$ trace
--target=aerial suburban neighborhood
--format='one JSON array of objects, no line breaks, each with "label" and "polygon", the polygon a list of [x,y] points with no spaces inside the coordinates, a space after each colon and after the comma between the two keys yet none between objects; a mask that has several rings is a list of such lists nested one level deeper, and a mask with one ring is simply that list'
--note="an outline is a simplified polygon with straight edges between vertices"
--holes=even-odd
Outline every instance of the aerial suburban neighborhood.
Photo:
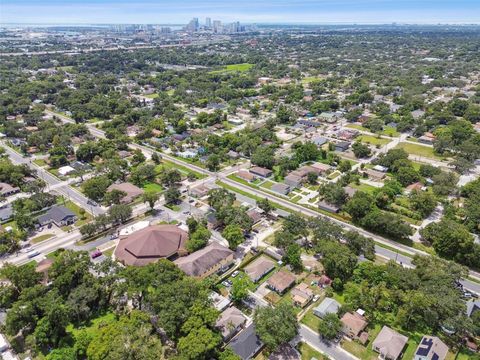
[{"label": "aerial suburban neighborhood", "polygon": [[3,359],[79,360],[84,359],[269,360],[453,360],[480,359],[480,27],[476,25],[266,25],[207,19],[194,18],[185,25],[0,25],[0,354]]}]

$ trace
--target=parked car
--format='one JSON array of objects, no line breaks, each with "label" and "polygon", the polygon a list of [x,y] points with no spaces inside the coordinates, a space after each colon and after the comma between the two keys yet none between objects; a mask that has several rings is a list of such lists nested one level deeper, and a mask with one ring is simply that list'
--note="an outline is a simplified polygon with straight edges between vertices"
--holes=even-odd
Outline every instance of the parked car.
[{"label": "parked car", "polygon": [[92,259],[94,259],[102,255],[102,252],[100,250],[97,250],[93,251],[90,255]]},{"label": "parked car", "polygon": [[232,273],[232,278],[235,278],[239,273],[239,271],[237,270]]},{"label": "parked car", "polygon": [[315,302],[319,300],[320,296],[320,294],[319,296],[318,294],[313,297],[313,302]]}]

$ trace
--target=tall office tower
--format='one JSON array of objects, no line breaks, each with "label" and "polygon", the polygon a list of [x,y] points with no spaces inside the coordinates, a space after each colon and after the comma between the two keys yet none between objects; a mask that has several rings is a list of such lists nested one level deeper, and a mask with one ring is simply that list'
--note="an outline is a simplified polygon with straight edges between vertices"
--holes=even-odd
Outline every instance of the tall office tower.
[{"label": "tall office tower", "polygon": [[219,20],[214,20],[213,23],[213,29],[215,33],[220,33],[221,31],[221,26],[222,28],[221,21]]},{"label": "tall office tower", "polygon": [[211,19],[210,17],[206,17],[205,22],[205,24],[206,28],[210,29],[212,25]]},{"label": "tall office tower", "polygon": [[186,30],[190,32],[194,32],[198,31],[199,27],[199,23],[198,18],[193,18],[187,25],[185,28]]}]

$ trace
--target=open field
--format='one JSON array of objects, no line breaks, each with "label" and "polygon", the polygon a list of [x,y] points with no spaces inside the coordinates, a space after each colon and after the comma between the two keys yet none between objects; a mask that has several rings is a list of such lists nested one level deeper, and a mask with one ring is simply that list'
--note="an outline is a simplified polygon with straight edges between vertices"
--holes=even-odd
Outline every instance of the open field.
[{"label": "open field", "polygon": [[245,72],[249,70],[255,65],[247,63],[242,63],[240,64],[235,64],[227,65],[223,68],[225,69],[215,70],[211,71],[210,74],[220,74],[232,72]]}]

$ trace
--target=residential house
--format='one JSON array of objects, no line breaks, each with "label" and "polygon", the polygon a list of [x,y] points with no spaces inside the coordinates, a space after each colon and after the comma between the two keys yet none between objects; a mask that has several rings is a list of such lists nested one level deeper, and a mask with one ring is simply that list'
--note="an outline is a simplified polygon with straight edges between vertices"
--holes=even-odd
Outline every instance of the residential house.
[{"label": "residential house", "polygon": [[75,172],[75,170],[72,166],[66,165],[67,166],[63,166],[57,169],[58,173],[58,174],[62,176],[66,176],[71,173]]},{"label": "residential house", "polygon": [[372,344],[372,349],[380,354],[380,359],[391,360],[395,360],[399,359],[401,355],[404,348],[408,341],[408,337],[400,334],[394,330],[384,325],[382,329],[375,339]]},{"label": "residential house", "polygon": [[214,230],[218,228],[221,224],[220,220],[219,220],[214,212],[209,212],[206,217],[207,221],[207,228],[210,230]]},{"label": "residential house", "polygon": [[368,323],[364,317],[357,312],[353,313],[352,312],[348,312],[343,315],[344,316],[340,319],[342,324],[342,332],[347,336],[354,339],[358,338],[365,328],[367,327]]},{"label": "residential house", "polygon": [[330,112],[323,112],[318,116],[319,120],[329,123],[333,123],[337,121],[338,117],[336,113]]},{"label": "residential house", "polygon": [[448,346],[436,336],[428,336],[424,335],[415,353],[414,360],[444,360],[448,353]]},{"label": "residential house", "polygon": [[280,345],[278,349],[272,353],[270,355],[268,359],[269,360],[301,360],[301,354],[294,348],[288,343],[287,343]]},{"label": "residential house", "polygon": [[250,325],[233,338],[229,345],[230,348],[243,360],[248,360],[253,358],[257,354],[258,354],[263,347],[263,343],[257,335],[255,331],[255,326],[252,322]]},{"label": "residential house", "polygon": [[290,191],[290,186],[286,184],[279,183],[275,183],[270,189],[272,191],[273,191],[282,195],[288,195],[288,194]]},{"label": "residential house", "polygon": [[294,174],[290,174],[284,177],[284,183],[290,187],[291,188],[297,188],[301,187],[302,181],[303,183],[303,178],[300,176]]},{"label": "residential house", "polygon": [[317,307],[316,306],[313,310],[314,314],[319,317],[322,318],[328,314],[335,313],[336,315],[341,307],[341,304],[336,301],[335,299],[326,297]]},{"label": "residential house", "polygon": [[313,164],[309,167],[316,169],[316,170],[319,175],[327,172],[333,168],[330,165],[318,162],[317,162]]},{"label": "residential house", "polygon": [[124,182],[126,183],[113,184],[111,185],[107,188],[107,192],[110,192],[114,190],[118,190],[123,192],[126,194],[121,200],[121,202],[125,204],[131,202],[140,196],[144,193],[144,190],[128,182]]},{"label": "residential house", "polygon": [[292,289],[291,294],[294,304],[302,308],[303,308],[312,300],[314,295],[313,291],[309,288],[307,284],[302,282],[298,285]]},{"label": "residential house", "polygon": [[20,190],[19,188],[6,183],[1,182],[0,185],[0,195],[3,197],[7,197],[17,193],[21,191]]},{"label": "residential house", "polygon": [[273,173],[272,170],[256,166],[249,168],[250,173],[257,175],[261,177],[266,178],[270,177]]},{"label": "residential house", "polygon": [[388,171],[388,167],[387,167],[380,165],[375,165],[373,168],[374,170],[385,173]]},{"label": "residential house", "polygon": [[405,190],[408,193],[415,191],[420,191],[426,188],[425,187],[421,182],[415,182],[415,183],[408,185]]},{"label": "residential house", "polygon": [[296,282],[296,278],[293,274],[289,272],[284,270],[280,270],[270,277],[267,282],[267,286],[271,289],[280,294],[284,293]]},{"label": "residential house", "polygon": [[351,144],[350,142],[346,141],[343,141],[335,143],[335,151],[342,152],[344,152],[348,150]]},{"label": "residential house", "polygon": [[466,313],[468,317],[471,317],[475,312],[480,311],[480,300],[471,300],[466,303],[467,309]]},{"label": "residential house", "polygon": [[319,147],[323,146],[324,144],[328,143],[328,139],[324,137],[318,136],[311,139],[312,142]]},{"label": "residential house", "polygon": [[418,138],[418,142],[425,144],[432,145],[436,138],[436,136],[429,132],[426,132],[426,133]]},{"label": "residential house", "polygon": [[232,306],[223,311],[220,316],[215,325],[221,333],[224,341],[228,341],[230,339],[241,330],[246,321],[246,317],[244,315],[239,309],[234,306]]},{"label": "residential house", "polygon": [[49,281],[49,278],[48,273],[54,262],[54,260],[53,259],[45,258],[37,264],[35,271],[42,274],[43,276],[42,280],[41,281],[43,285],[47,285]]},{"label": "residential house", "polygon": [[256,282],[269,272],[275,268],[274,262],[268,258],[264,256],[260,256],[260,257],[253,261],[253,262],[246,266],[244,270],[248,277],[254,282]]},{"label": "residential house", "polygon": [[227,156],[231,159],[237,159],[241,156],[240,155],[238,152],[231,150],[227,153]]},{"label": "residential house", "polygon": [[212,242],[211,244],[187,256],[178,258],[174,262],[180,269],[190,276],[200,278],[204,278],[220,271],[224,271],[226,269],[234,262],[233,251],[222,245],[217,242]]},{"label": "residential house", "polygon": [[248,182],[252,182],[256,180],[256,176],[251,172],[249,172],[245,170],[239,170],[236,174],[236,176]]},{"label": "residential house", "polygon": [[297,124],[304,125],[302,126],[315,127],[316,128],[322,126],[322,123],[314,119],[298,119],[297,122]]},{"label": "residential house", "polygon": [[341,209],[337,206],[333,204],[330,204],[325,201],[319,201],[318,203],[318,207],[323,210],[328,211],[334,213],[338,213],[340,210]]},{"label": "residential house", "polygon": [[210,190],[210,188],[209,188],[203,184],[201,184],[191,189],[190,190],[190,195],[197,198],[202,198],[208,195],[208,193]]},{"label": "residential house", "polygon": [[368,176],[368,177],[374,181],[380,181],[384,179],[386,175],[385,173],[371,169],[365,169],[364,171]]},{"label": "residential house", "polygon": [[209,295],[209,299],[211,302],[213,307],[220,312],[224,311],[232,302],[230,299],[217,293],[213,290]]},{"label": "residential house", "polygon": [[59,227],[70,225],[74,223],[77,219],[76,215],[69,209],[61,205],[57,205],[52,207],[44,214],[38,217],[37,220],[40,226],[44,226],[51,225],[52,223]]},{"label": "residential house", "polygon": [[255,209],[251,209],[246,212],[246,214],[252,221],[253,226],[262,220],[262,215],[259,211]]},{"label": "residential house", "polygon": [[344,189],[345,193],[349,196],[348,197],[352,198],[358,190],[359,189],[354,188],[350,186],[348,186],[344,187]]},{"label": "residential house", "polygon": [[3,222],[1,223],[8,221],[13,215],[13,208],[11,203],[9,203],[1,207],[0,208],[0,222]]}]

